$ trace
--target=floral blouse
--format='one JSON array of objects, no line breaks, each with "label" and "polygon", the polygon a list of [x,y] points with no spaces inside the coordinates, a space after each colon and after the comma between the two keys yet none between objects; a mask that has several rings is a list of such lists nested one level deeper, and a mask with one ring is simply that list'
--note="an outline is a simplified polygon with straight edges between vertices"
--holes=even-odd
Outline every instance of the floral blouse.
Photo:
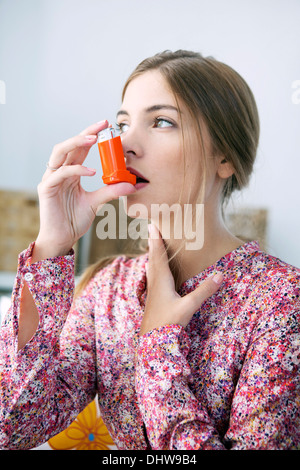
[{"label": "floral blouse", "polygon": [[[299,370],[300,270],[289,265],[261,251],[257,242],[247,242],[199,274],[183,283],[179,290],[180,295],[184,296],[215,271],[223,271],[225,278],[219,290],[203,304],[186,328],[173,324],[156,329],[139,338],[139,332],[146,296],[145,255],[132,259],[120,257],[96,274],[81,294],[73,300],[74,274],[74,254],[29,264],[33,244],[21,254],[10,309],[0,331],[0,449],[26,449],[36,447],[67,427],[97,394],[102,417],[118,449],[257,449],[296,449],[300,447],[300,389]],[[39,311],[40,321],[38,331],[22,350],[17,349],[18,320],[22,287],[26,281]]]}]

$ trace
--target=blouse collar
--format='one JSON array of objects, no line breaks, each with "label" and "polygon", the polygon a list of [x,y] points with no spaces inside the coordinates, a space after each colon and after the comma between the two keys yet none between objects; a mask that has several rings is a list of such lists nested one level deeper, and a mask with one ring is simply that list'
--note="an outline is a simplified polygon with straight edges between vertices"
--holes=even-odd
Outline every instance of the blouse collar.
[{"label": "blouse collar", "polygon": [[[201,282],[208,276],[212,274],[216,271],[226,272],[229,268],[244,262],[246,258],[252,255],[258,251],[260,251],[260,247],[258,241],[250,241],[241,245],[234,250],[228,253],[222,257],[215,263],[194,276],[183,282],[178,290],[179,295],[185,295],[190,292]],[[136,288],[136,294],[142,307],[144,307],[145,303],[147,283],[146,278],[145,265],[148,260],[148,254],[146,254],[141,256],[142,260],[141,267],[141,276]]]}]

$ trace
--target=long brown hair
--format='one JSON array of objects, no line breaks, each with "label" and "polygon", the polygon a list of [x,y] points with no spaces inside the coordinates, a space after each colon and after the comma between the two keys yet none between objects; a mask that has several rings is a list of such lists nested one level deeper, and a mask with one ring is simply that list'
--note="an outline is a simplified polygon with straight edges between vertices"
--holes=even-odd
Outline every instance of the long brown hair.
[{"label": "long brown hair", "polygon": [[[201,128],[201,121],[205,124],[209,133],[214,155],[219,155],[232,165],[234,173],[225,181],[222,192],[222,206],[227,202],[234,191],[239,190],[247,186],[252,172],[258,146],[260,126],[257,108],[253,94],[246,82],[237,72],[227,65],[211,57],[204,57],[199,53],[183,50],[179,50],[174,52],[166,51],[157,54],[142,61],[131,74],[125,83],[122,94],[123,99],[128,86],[134,78],[150,70],[159,70],[167,82],[177,101],[181,101],[187,107],[194,119],[198,132],[199,142],[203,143]],[[86,271],[76,290],[77,294],[101,268],[110,263],[113,258],[107,258],[96,263]],[[206,163],[204,158],[202,162],[202,186],[199,184],[199,192],[203,190],[203,184],[205,184],[205,173]]]}]

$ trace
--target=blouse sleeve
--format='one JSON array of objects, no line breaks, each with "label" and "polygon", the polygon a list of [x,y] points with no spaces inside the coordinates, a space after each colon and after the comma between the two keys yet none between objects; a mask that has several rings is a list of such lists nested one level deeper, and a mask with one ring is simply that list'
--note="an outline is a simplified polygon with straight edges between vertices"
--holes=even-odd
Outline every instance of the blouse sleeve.
[{"label": "blouse sleeve", "polygon": [[220,449],[257,450],[297,449],[300,442],[300,379],[299,368],[300,358],[299,313],[278,308],[267,318],[262,318],[253,332],[232,402],[229,426],[225,436],[219,436],[205,408],[196,398],[191,391],[189,385],[193,379],[187,359],[190,346],[190,340],[185,330],[180,325],[171,325],[153,330],[141,338],[137,355],[136,387],[140,409],[145,423],[148,438],[153,449],[205,449],[216,450]]},{"label": "blouse sleeve", "polygon": [[[29,449],[41,444],[70,424],[78,414],[95,395],[94,328],[90,300],[83,297],[71,308],[74,285],[74,254],[50,259],[30,264],[30,258],[33,245],[19,256],[19,264],[12,299],[12,305],[5,319],[0,331],[0,449]],[[39,312],[39,325],[35,334],[22,350],[18,351],[17,338],[21,292],[26,281]]]}]

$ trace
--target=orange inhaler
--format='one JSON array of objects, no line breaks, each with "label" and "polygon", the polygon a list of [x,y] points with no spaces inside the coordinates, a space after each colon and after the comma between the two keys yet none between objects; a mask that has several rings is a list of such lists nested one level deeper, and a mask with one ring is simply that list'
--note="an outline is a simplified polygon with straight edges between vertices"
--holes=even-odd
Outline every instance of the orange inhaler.
[{"label": "orange inhaler", "polygon": [[106,184],[112,184],[122,182],[128,182],[132,184],[136,184],[136,176],[130,173],[126,168],[125,159],[120,136],[116,136],[116,132],[115,129],[110,127],[99,132],[98,137],[98,145],[101,161],[103,172],[102,180]]}]

